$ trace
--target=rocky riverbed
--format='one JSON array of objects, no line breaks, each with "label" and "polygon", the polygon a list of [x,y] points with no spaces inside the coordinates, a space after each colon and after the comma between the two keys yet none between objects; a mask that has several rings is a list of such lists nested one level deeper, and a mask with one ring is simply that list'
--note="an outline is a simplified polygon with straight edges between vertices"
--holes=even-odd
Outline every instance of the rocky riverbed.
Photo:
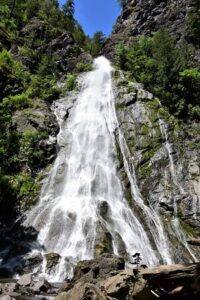
[{"label": "rocky riverbed", "polygon": [[200,293],[200,264],[174,265],[165,265],[152,268],[148,268],[143,265],[132,268],[125,269],[125,262],[122,258],[107,254],[103,254],[99,259],[84,261],[79,262],[75,269],[73,280],[67,280],[61,283],[50,283],[46,280],[30,274],[24,274],[18,279],[0,279],[0,300],[34,300],[39,299],[72,300],[125,300],[132,299],[136,300],[170,299],[178,299],[182,300],[187,299],[199,299]]}]

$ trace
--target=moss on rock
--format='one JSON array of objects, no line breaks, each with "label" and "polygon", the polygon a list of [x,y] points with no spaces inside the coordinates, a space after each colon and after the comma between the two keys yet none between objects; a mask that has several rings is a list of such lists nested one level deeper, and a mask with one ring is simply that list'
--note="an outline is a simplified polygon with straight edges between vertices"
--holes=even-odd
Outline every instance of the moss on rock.
[{"label": "moss on rock", "polygon": [[58,263],[60,259],[60,255],[57,253],[47,253],[49,254],[45,254],[46,264],[46,269],[51,269],[55,267]]}]

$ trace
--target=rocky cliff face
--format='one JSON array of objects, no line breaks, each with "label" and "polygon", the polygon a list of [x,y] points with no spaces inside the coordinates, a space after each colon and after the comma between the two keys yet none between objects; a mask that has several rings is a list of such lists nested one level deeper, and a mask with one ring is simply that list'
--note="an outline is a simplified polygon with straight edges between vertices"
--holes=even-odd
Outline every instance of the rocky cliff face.
[{"label": "rocky cliff face", "polygon": [[[122,74],[121,79],[117,78],[116,99],[116,105],[119,122],[127,144],[130,160],[130,170],[134,170],[136,176],[139,189],[146,204],[155,209],[160,215],[165,228],[168,233],[168,243],[173,249],[173,260],[179,262],[180,257],[185,261],[195,258],[191,256],[187,240],[200,235],[199,213],[200,195],[199,184],[200,166],[198,160],[199,152],[198,148],[200,127],[198,123],[185,124],[171,115],[167,111],[154,96],[143,90],[142,84],[130,83]],[[134,39],[141,35],[148,36],[162,28],[166,28],[178,42],[183,39],[196,45],[196,53],[198,54],[197,40],[191,40],[188,28],[188,21],[194,9],[195,1],[191,0],[182,1],[132,0],[125,0],[119,17],[112,33],[105,44],[104,51],[109,58],[113,60],[115,46],[121,42],[125,44],[134,44]],[[123,159],[121,158],[120,173],[124,183],[124,188],[127,192],[131,203],[132,199],[130,183],[124,172]],[[197,248],[193,247],[192,251],[199,259]],[[174,228],[174,223],[178,222],[179,234]]]},{"label": "rocky cliff face", "polygon": [[[167,243],[171,251],[173,261],[177,262],[184,261],[188,262],[199,258],[198,247],[189,247],[188,240],[199,237],[200,229],[200,224],[199,220],[200,212],[200,189],[199,191],[200,181],[199,149],[197,146],[199,143],[199,124],[193,124],[186,126],[168,114],[167,110],[162,107],[158,99],[154,98],[152,94],[143,90],[143,85],[130,82],[121,75],[116,80],[116,108],[121,130],[126,140],[129,168],[132,174],[135,174],[141,195],[146,205],[154,209],[160,216],[167,238]],[[124,183],[124,188],[131,207],[136,210],[135,201],[131,188],[131,183],[126,174],[123,160],[119,151],[119,158],[120,162],[119,171],[121,177]],[[142,213],[141,218],[145,224],[144,217]]]},{"label": "rocky cliff face", "polygon": [[173,33],[178,41],[186,35],[187,27],[187,22],[189,13],[193,10],[193,0],[187,0],[183,1],[179,0],[165,0],[161,1],[155,0],[125,0],[122,8],[122,12],[117,21],[114,28],[112,34],[107,41],[104,49],[105,53],[111,58],[113,56],[108,53],[112,53],[116,44],[120,42],[129,43],[133,41],[135,36],[142,35],[148,35],[152,33],[157,31],[163,27],[167,28],[169,32]]}]

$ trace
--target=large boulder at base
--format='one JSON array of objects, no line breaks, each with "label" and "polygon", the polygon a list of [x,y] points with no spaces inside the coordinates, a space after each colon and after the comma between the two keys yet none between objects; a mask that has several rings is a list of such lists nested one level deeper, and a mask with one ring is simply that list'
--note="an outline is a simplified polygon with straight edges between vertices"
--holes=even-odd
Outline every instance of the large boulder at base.
[{"label": "large boulder at base", "polygon": [[136,280],[132,270],[128,269],[130,270],[125,270],[122,272],[105,280],[100,283],[101,289],[103,289],[105,290],[107,295],[114,298],[122,300],[122,299],[126,299],[126,295],[127,297],[130,291],[130,288]]},{"label": "large boulder at base", "polygon": [[40,292],[44,292],[46,293],[51,287],[50,283],[45,279],[43,278],[38,281],[39,282],[34,283],[32,287],[31,286],[31,290],[36,294],[39,294]]},{"label": "large boulder at base", "polygon": [[[56,298],[56,300],[133,300],[154,300],[158,298],[162,299],[191,300],[200,300],[200,264],[176,265],[166,265],[153,268],[146,268],[120,270],[119,269],[116,263],[115,257],[106,256],[99,260],[85,261],[78,264],[75,275],[74,280],[66,286],[66,290],[59,294]],[[110,259],[114,259],[113,269],[112,269]],[[99,274],[94,277],[94,272],[97,272],[98,267]]]},{"label": "large boulder at base", "polygon": [[111,272],[116,272],[124,269],[125,265],[125,263],[124,259],[110,254],[105,254],[98,258],[93,260],[87,260],[79,262],[75,268],[74,272],[74,276],[73,280],[75,281],[79,280],[85,282],[87,282],[98,279],[103,279],[109,277]]},{"label": "large boulder at base", "polygon": [[14,300],[11,296],[7,295],[4,295],[0,297],[0,300]]},{"label": "large boulder at base", "polygon": [[25,286],[30,286],[32,282],[32,274],[25,274],[23,275],[19,278],[18,283],[20,286],[27,287]]},{"label": "large boulder at base", "polygon": [[67,292],[60,293],[55,299],[56,300],[105,300],[109,299],[109,298],[105,296],[101,290],[96,286],[92,284],[87,284],[79,283],[75,285],[74,288]]},{"label": "large boulder at base", "polygon": [[16,290],[18,286],[19,285],[15,282],[3,282],[1,283],[0,284],[0,294],[9,294],[16,291]]}]

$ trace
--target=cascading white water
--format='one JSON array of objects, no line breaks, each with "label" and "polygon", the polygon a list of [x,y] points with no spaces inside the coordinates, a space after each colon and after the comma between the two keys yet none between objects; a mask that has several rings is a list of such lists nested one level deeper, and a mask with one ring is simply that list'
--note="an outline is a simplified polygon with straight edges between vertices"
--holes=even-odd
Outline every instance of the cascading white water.
[{"label": "cascading white water", "polygon": [[[159,118],[159,123],[162,136],[165,142],[165,146],[168,154],[169,160],[170,172],[174,186],[179,190],[180,194],[184,195],[186,193],[185,192],[178,179],[175,163],[174,162],[172,153],[174,152],[172,146],[172,145],[169,140],[168,132],[167,127],[168,127],[165,121]],[[180,242],[185,248],[188,252],[193,261],[198,261],[193,253],[190,248],[187,242],[186,236],[183,231],[178,217],[178,208],[177,203],[175,197],[174,199],[173,206],[174,210],[174,214],[171,222],[177,237]]]},{"label": "cascading white water", "polygon": [[[132,254],[139,251],[145,264],[154,265],[160,263],[156,253],[159,252],[164,261],[170,261],[162,228],[160,221],[153,211],[150,217],[150,212],[136,192],[132,193],[144,211],[146,217],[150,218],[149,225],[150,234],[155,239],[154,243],[157,247],[156,251],[137,215],[130,209],[124,196],[122,186],[117,174],[117,162],[114,130],[119,131],[115,110],[111,79],[112,68],[108,60],[101,56],[94,62],[94,70],[85,75],[82,85],[82,90],[79,95],[69,119],[65,121],[63,117],[66,112],[65,108],[56,110],[57,117],[60,123],[60,132],[58,138],[58,142],[60,149],[56,160],[48,179],[44,185],[40,200],[37,206],[28,212],[25,226],[32,226],[39,232],[38,241],[43,247],[43,254],[52,252],[61,254],[61,258],[55,273],[47,277],[51,280],[57,281],[61,280],[66,276],[72,276],[74,265],[81,260],[93,258],[97,224],[100,222],[112,236],[114,254],[118,254],[119,249],[119,236],[124,242],[127,253]],[[100,214],[99,209],[102,203],[107,203],[108,212],[106,218]],[[129,172],[128,176],[133,186],[138,187],[134,177]],[[122,136],[120,132],[121,145],[123,149]],[[158,231],[152,232],[153,227]],[[43,270],[45,273],[45,262]],[[125,154],[123,153],[125,162]]]},{"label": "cascading white water", "polygon": [[126,156],[127,155],[129,159],[131,158],[128,147],[126,143],[125,139],[120,131],[119,132],[119,137],[120,147],[123,155],[124,165],[126,172],[130,182],[132,195],[138,206],[142,211],[145,218],[144,221],[147,225],[148,229],[149,229],[153,239],[158,251],[158,254],[162,260],[162,264],[163,263],[169,264],[174,262],[173,261],[170,254],[169,246],[169,242],[164,231],[162,222],[161,222],[159,214],[155,209],[145,205],[138,187],[134,168],[133,164],[131,164],[131,169],[130,169]]}]

